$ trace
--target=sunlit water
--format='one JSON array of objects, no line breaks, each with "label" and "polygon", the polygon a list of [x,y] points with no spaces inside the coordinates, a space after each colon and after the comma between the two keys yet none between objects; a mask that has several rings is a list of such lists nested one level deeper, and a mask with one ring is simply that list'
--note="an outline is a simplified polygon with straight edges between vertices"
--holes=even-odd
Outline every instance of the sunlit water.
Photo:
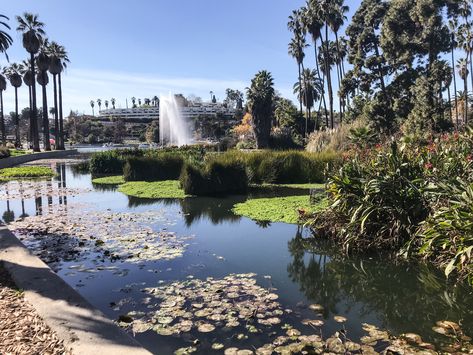
[{"label": "sunlit water", "polygon": [[[96,307],[115,320],[121,315],[134,310],[147,310],[139,301],[145,296],[141,290],[146,287],[154,287],[176,280],[185,280],[190,276],[201,280],[209,276],[220,278],[232,273],[256,273],[257,283],[265,288],[274,288],[282,307],[294,310],[290,316],[284,317],[282,325],[288,321],[307,334],[314,332],[311,328],[300,324],[301,319],[314,317],[307,305],[317,303],[324,306],[322,333],[329,335],[340,329],[340,325],[333,321],[334,314],[349,318],[345,326],[351,339],[357,339],[362,335],[361,324],[365,322],[377,325],[394,333],[417,332],[429,341],[437,341],[431,328],[436,321],[446,319],[460,322],[468,335],[473,334],[473,299],[470,288],[448,285],[440,272],[426,265],[396,264],[381,258],[358,258],[346,259],[336,256],[333,250],[314,247],[305,239],[310,233],[294,225],[257,223],[249,219],[236,216],[231,212],[232,204],[244,200],[242,196],[220,199],[210,198],[198,198],[182,200],[145,200],[128,197],[112,189],[104,189],[92,185],[90,175],[75,175],[69,166],[53,164],[59,175],[50,181],[37,182],[36,196],[27,196],[23,200],[18,194],[11,194],[12,199],[0,201],[4,221],[49,213],[58,208],[76,213],[84,209],[107,213],[158,211],[162,217],[153,224],[154,230],[174,232],[178,235],[191,237],[182,257],[167,261],[151,261],[141,262],[122,260],[112,261],[95,248],[78,255],[60,255],[51,265],[62,278]],[[178,336],[161,336],[152,331],[136,335],[136,339],[152,352],[171,353],[179,347],[189,346],[196,337],[202,342],[199,351],[207,354],[209,344],[216,341],[242,348],[258,347],[268,341],[269,336],[250,334],[247,340],[236,340],[234,335],[245,330],[234,329],[230,331],[201,334],[195,332]],[[46,190],[60,187],[91,190],[74,195],[46,197]],[[40,238],[37,242],[28,241],[28,246],[37,252],[53,247]],[[4,195],[10,185],[2,184],[0,191]]]}]

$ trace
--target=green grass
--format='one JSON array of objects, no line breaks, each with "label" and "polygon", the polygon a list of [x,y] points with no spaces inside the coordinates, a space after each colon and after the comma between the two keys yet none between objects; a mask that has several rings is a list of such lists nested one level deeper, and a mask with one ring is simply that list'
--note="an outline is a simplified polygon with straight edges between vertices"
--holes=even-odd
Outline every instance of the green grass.
[{"label": "green grass", "polygon": [[146,198],[153,199],[157,198],[170,199],[181,199],[189,196],[185,194],[183,190],[180,188],[179,181],[175,180],[165,180],[167,181],[147,182],[128,182],[123,184],[119,186],[118,191],[130,196],[142,198]]},{"label": "green grass", "polygon": [[11,158],[12,157],[19,156],[29,154],[33,154],[33,151],[31,150],[23,150],[13,149],[9,149]]},{"label": "green grass", "polygon": [[15,179],[20,178],[33,178],[52,177],[56,175],[53,170],[47,167],[37,166],[26,166],[24,167],[17,167],[0,169],[0,179],[5,180]]},{"label": "green grass", "polygon": [[327,200],[324,198],[320,200],[317,204],[311,205],[309,201],[309,196],[296,196],[282,197],[266,198],[250,199],[243,203],[236,204],[233,209],[233,212],[238,215],[244,216],[257,221],[282,222],[292,224],[297,224],[299,220],[299,215],[298,210],[301,209],[307,212],[313,212],[327,207]]},{"label": "green grass", "polygon": [[120,185],[125,183],[123,176],[118,175],[120,176],[110,176],[106,177],[96,178],[92,180],[92,183],[102,185]]}]

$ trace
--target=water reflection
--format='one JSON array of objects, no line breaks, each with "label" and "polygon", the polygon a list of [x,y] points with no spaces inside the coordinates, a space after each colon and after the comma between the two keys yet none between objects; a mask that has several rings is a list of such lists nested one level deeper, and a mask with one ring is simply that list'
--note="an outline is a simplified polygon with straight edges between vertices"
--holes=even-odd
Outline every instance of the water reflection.
[{"label": "water reflection", "polygon": [[234,204],[246,201],[247,197],[245,196],[234,196],[223,198],[214,198],[198,197],[182,199],[147,199],[128,196],[128,205],[130,208],[149,205],[160,204],[166,206],[179,205],[186,226],[189,227],[195,223],[205,219],[210,221],[213,225],[217,225],[226,222],[234,223],[239,221],[241,217],[234,214],[232,211]]},{"label": "water reflection", "polygon": [[[455,286],[449,285],[440,271],[425,264],[399,263],[387,262],[381,258],[362,259],[358,258],[345,259],[334,257],[335,253],[321,254],[310,240],[303,238],[300,229],[295,237],[287,243],[292,260],[287,267],[289,277],[300,286],[300,290],[312,301],[324,305],[327,317],[329,312],[335,314],[342,311],[349,312],[355,309],[360,321],[374,314],[381,321],[382,326],[397,334],[414,330],[435,338],[431,328],[437,320],[447,319],[463,323],[465,332],[470,333],[473,329],[473,301],[470,290],[462,285]],[[347,306],[346,310],[341,310],[341,304]]]}]

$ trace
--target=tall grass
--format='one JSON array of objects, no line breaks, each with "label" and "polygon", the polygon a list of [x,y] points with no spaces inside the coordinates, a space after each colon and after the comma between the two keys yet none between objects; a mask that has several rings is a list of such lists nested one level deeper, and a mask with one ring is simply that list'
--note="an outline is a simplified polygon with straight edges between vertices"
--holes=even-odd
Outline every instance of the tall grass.
[{"label": "tall grass", "polygon": [[127,160],[123,169],[124,181],[152,181],[175,180],[179,178],[184,161],[184,160],[181,156],[171,153],[163,153],[154,157],[129,157]]}]

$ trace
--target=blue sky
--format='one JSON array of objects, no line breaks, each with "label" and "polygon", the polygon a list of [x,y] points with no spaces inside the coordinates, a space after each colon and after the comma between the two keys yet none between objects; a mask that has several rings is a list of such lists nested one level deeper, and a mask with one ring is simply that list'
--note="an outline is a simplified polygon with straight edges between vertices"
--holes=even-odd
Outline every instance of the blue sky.
[{"label": "blue sky", "polygon": [[[72,109],[80,112],[91,113],[90,100],[117,98],[117,107],[125,107],[125,99],[133,96],[143,98],[170,92],[182,93],[186,96],[193,94],[208,100],[211,89],[222,100],[227,87],[243,90],[257,71],[265,69],[273,73],[276,89],[287,97],[293,98],[292,85],[297,79],[297,66],[287,54],[287,45],[291,36],[286,28],[287,18],[291,11],[305,2],[297,0],[240,0],[236,1],[218,0],[143,0],[139,1],[107,0],[94,1],[90,0],[73,1],[55,0],[17,0],[3,2],[1,12],[10,17],[11,33],[15,43],[8,53],[11,61],[22,61],[27,55],[21,45],[21,35],[15,31],[16,27],[15,15],[21,14],[25,11],[36,13],[44,23],[48,37],[64,45],[68,51],[71,63],[63,79],[65,113]],[[5,98],[6,113],[13,110],[13,90],[6,89]],[[20,107],[27,106],[27,92],[24,87],[20,92]],[[352,14],[361,0],[347,0]],[[5,58],[0,58],[0,65],[7,65]],[[308,54],[308,61],[314,58]]]}]

